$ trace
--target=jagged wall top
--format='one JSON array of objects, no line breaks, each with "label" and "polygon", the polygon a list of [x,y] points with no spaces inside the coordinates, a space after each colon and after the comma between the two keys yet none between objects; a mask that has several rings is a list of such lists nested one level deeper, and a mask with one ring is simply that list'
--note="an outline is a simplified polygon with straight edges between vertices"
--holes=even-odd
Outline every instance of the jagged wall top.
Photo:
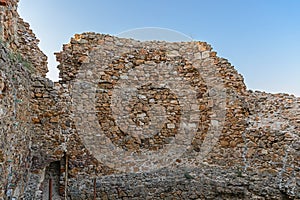
[{"label": "jagged wall top", "polygon": [[[9,118],[0,120],[3,125],[1,137],[3,153],[0,152],[0,162],[12,157],[12,162],[5,163],[0,179],[0,197],[10,194],[16,195],[26,187],[26,199],[43,199],[34,195],[42,195],[47,193],[48,176],[46,169],[58,160],[61,165],[57,169],[59,178],[51,179],[59,184],[54,189],[75,199],[79,196],[83,199],[92,199],[91,195],[109,199],[140,198],[156,199],[170,197],[181,199],[192,199],[206,197],[211,199],[237,197],[245,199],[262,198],[284,199],[299,198],[299,148],[300,99],[286,95],[276,95],[247,91],[242,77],[225,59],[217,57],[209,45],[203,42],[193,42],[184,45],[198,47],[192,52],[200,56],[205,66],[206,58],[213,62],[218,75],[224,80],[224,89],[226,89],[226,117],[224,127],[215,146],[207,156],[203,164],[194,166],[189,160],[200,151],[213,115],[212,108],[216,106],[208,94],[206,86],[196,73],[189,73],[192,68],[189,62],[184,61],[182,66],[178,66],[178,72],[187,80],[197,84],[197,97],[201,114],[198,121],[202,129],[195,135],[188,153],[178,159],[165,171],[138,174],[130,173],[120,177],[112,168],[95,159],[95,154],[87,149],[80,136],[77,111],[88,114],[91,107],[98,118],[81,117],[91,124],[97,121],[105,131],[107,137],[124,149],[137,150],[141,148],[159,148],[177,133],[176,124],[179,124],[180,115],[179,108],[171,93],[164,88],[157,92],[146,86],[145,97],[162,103],[165,98],[170,99],[162,105],[177,113],[174,118],[169,117],[169,125],[164,126],[163,133],[151,140],[140,141],[129,134],[123,134],[114,122],[110,109],[113,87],[127,71],[123,71],[125,58],[135,67],[150,61],[161,63],[165,62],[165,52],[179,48],[181,44],[174,48],[172,44],[161,42],[150,42],[146,43],[94,33],[83,33],[72,38],[70,44],[64,45],[63,51],[57,54],[57,58],[60,63],[59,69],[62,80],[54,85],[46,78],[32,76],[32,83],[26,73],[21,73],[17,66],[11,66],[4,55],[2,70],[6,77],[5,85],[10,87],[3,92],[4,100],[0,101],[1,106],[9,107],[8,116],[14,116],[12,108],[17,107],[16,118],[21,122],[17,123]],[[21,20],[16,11],[18,0],[0,0],[0,11],[1,37],[8,45],[10,49],[18,52],[33,63],[38,74],[45,76],[47,69],[43,53],[37,47],[38,42],[28,25]],[[101,74],[103,82],[99,82],[95,105],[89,104],[89,109],[75,110],[74,106],[73,83],[79,73],[90,75],[93,70],[97,72],[97,66],[108,68]],[[144,98],[135,99],[137,109],[130,109],[135,116],[149,109]],[[110,56],[123,48],[128,48],[128,52],[117,57]],[[186,169],[191,170],[194,179],[190,180]],[[14,190],[9,188],[14,182],[18,183]],[[24,179],[24,186],[18,180],[19,176]],[[98,135],[92,135],[93,141],[97,141]],[[14,169],[17,173],[10,173],[10,169]],[[12,143],[8,138],[16,138]],[[31,174],[26,173],[30,166]],[[144,78],[141,73],[137,78]],[[159,54],[158,59],[152,55]],[[191,53],[190,49],[183,53]],[[10,146],[12,151],[6,151]],[[178,61],[173,58],[169,61]],[[201,71],[203,76],[206,71]],[[94,68],[91,64],[97,64]],[[10,189],[8,194],[6,188]]]},{"label": "jagged wall top", "polygon": [[7,43],[8,47],[14,52],[19,54],[26,60],[33,65],[36,73],[44,77],[48,71],[47,64],[47,56],[42,52],[38,46],[39,42],[35,35],[30,28],[29,24],[25,22],[19,15],[17,11],[17,8],[19,0],[0,0],[0,38],[3,42]]},{"label": "jagged wall top", "polygon": [[[298,195],[299,188],[296,184],[299,176],[298,170],[299,162],[297,153],[299,149],[299,99],[292,96],[280,94],[275,95],[257,92],[247,91],[242,77],[226,59],[219,58],[209,45],[204,42],[172,43],[157,41],[141,42],[102,34],[88,33],[74,35],[69,44],[65,44],[62,52],[57,53],[57,59],[60,63],[59,67],[60,71],[62,98],[65,102],[59,105],[66,109],[65,117],[59,120],[62,125],[67,121],[70,126],[63,129],[63,133],[68,133],[69,137],[66,147],[68,152],[70,168],[68,181],[71,196],[76,196],[79,184],[81,194],[93,194],[87,185],[97,173],[97,181],[103,183],[104,177],[112,172],[105,167],[117,168],[125,166],[129,159],[125,158],[123,162],[104,165],[102,159],[112,151],[105,153],[105,148],[99,147],[94,141],[109,141],[96,138],[101,134],[89,134],[94,130],[103,130],[103,135],[119,147],[131,151],[136,151],[147,148],[151,150],[161,148],[165,141],[176,133],[181,115],[174,101],[165,101],[166,110],[176,114],[177,118],[171,118],[164,124],[161,133],[152,138],[139,140],[133,132],[120,131],[122,126],[115,123],[118,116],[113,114],[111,109],[116,107],[112,98],[119,98],[123,100],[122,96],[113,96],[123,81],[141,80],[145,77],[154,77],[153,72],[141,69],[150,68],[153,63],[163,74],[163,63],[178,67],[174,70],[179,77],[184,77],[196,90],[199,106],[194,106],[202,111],[199,119],[199,132],[195,133],[190,150],[170,165],[169,170],[182,165],[185,167],[198,166],[192,157],[200,152],[207,134],[208,127],[212,126],[209,122],[216,113],[218,108],[226,111],[225,123],[215,145],[204,159],[204,163],[212,168],[219,166],[226,170],[219,179],[216,175],[221,169],[213,170],[213,180],[225,180],[224,174],[228,175],[232,169],[234,176],[228,180],[242,179],[246,186],[242,186],[243,192],[251,188],[258,188],[237,196],[248,200],[258,196],[271,196],[279,199],[282,191],[287,195],[293,196]],[[150,110],[147,106],[154,102],[160,103],[160,98],[175,99],[164,87],[155,92],[155,87],[145,86],[138,90],[141,98],[133,98],[132,104],[126,104],[126,94],[124,101],[120,101],[120,109],[133,111],[128,116],[136,116],[136,123]],[[198,77],[220,77],[223,81],[222,85],[226,92],[226,97],[223,104],[214,105],[215,101],[211,99],[216,92],[207,93],[207,84],[212,83],[217,87],[215,80],[203,81]],[[78,90],[78,79],[82,80],[83,85],[91,86],[91,81],[95,79],[96,95],[90,95],[90,90]],[[132,162],[131,172],[142,169],[137,162]],[[204,68],[197,74],[193,67],[197,67],[197,63],[201,63]],[[53,145],[49,146],[43,145],[40,149],[50,152],[46,149],[53,149]],[[112,191],[112,182],[108,182],[107,191]],[[199,58],[200,62],[190,59],[189,55]],[[216,73],[208,72],[207,68],[214,68]],[[136,177],[131,179],[126,175],[126,181],[131,180],[136,181]],[[205,190],[205,196],[209,195],[210,190]],[[86,102],[78,105],[78,99]],[[180,176],[176,177],[172,176],[175,180],[180,180]],[[82,141],[92,141],[86,145]],[[219,95],[221,101],[225,95]],[[194,186],[189,187],[189,191],[193,190]],[[130,79],[133,71],[135,77]],[[96,121],[100,125],[94,127]],[[223,121],[217,121],[218,126]],[[121,162],[123,157],[117,157]],[[169,187],[165,183],[162,187]],[[41,118],[40,122],[47,121]],[[180,95],[181,90],[175,94]],[[226,188],[223,184],[220,188]],[[229,191],[237,191],[235,188]],[[84,152],[87,148],[89,153]],[[92,116],[96,112],[96,117]]]}]

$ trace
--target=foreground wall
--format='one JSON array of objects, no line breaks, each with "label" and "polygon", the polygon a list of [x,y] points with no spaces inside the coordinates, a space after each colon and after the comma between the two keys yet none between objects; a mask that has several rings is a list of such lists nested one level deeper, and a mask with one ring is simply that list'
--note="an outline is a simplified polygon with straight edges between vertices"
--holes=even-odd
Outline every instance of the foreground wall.
[{"label": "foreground wall", "polygon": [[[41,163],[36,159],[38,152],[34,143],[36,136],[45,134],[35,126],[35,119],[42,110],[45,114],[47,106],[39,106],[35,99],[40,97],[39,88],[52,87],[53,83],[45,78],[47,70],[47,58],[38,47],[38,41],[29,26],[30,25],[22,20],[17,12],[17,6],[18,0],[1,0],[0,3],[0,199],[9,199],[13,198],[20,199],[34,199],[35,194],[40,186],[40,172],[35,170],[37,163]],[[34,183],[34,187],[31,186],[30,181],[37,174],[39,174]],[[46,105],[49,102],[46,96],[43,101]],[[28,193],[28,190],[33,192]]]},{"label": "foreground wall", "polygon": [[68,173],[62,179],[67,178],[68,185],[63,186],[72,199],[92,199],[94,195],[106,199],[124,198],[133,199],[156,199],[170,197],[180,199],[213,198],[238,199],[261,198],[272,199],[299,198],[299,129],[300,117],[299,108],[300,100],[294,96],[247,91],[242,78],[226,60],[218,57],[205,42],[176,43],[156,42],[141,42],[93,33],[86,33],[72,38],[70,44],[64,45],[63,51],[57,55],[60,70],[61,84],[64,90],[63,99],[70,98],[64,107],[68,108],[72,130],[67,136]]},{"label": "foreground wall", "polygon": [[31,85],[30,70],[26,66],[25,62],[21,62],[18,58],[16,54],[14,54],[0,43],[0,199],[7,197],[14,197],[18,198],[22,197],[28,181],[31,164],[31,153],[30,153],[32,129],[31,118],[32,114],[31,109]]}]

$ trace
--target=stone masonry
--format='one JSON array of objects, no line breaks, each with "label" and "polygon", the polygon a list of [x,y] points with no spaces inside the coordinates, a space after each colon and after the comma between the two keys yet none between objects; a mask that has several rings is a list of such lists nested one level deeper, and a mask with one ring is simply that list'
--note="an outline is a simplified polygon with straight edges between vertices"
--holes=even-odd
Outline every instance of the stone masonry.
[{"label": "stone masonry", "polygon": [[219,58],[210,45],[200,41],[171,43],[160,41],[143,42],[94,33],[76,34],[68,44],[63,45],[63,50],[56,54],[59,65],[61,81],[54,83],[45,77],[47,70],[46,56],[38,49],[38,42],[28,25],[17,15],[17,0],[0,1],[0,23],[1,27],[0,66],[0,199],[49,199],[49,194],[54,199],[216,199],[300,199],[300,98],[286,94],[271,94],[263,92],[247,90],[242,77],[226,59]]}]

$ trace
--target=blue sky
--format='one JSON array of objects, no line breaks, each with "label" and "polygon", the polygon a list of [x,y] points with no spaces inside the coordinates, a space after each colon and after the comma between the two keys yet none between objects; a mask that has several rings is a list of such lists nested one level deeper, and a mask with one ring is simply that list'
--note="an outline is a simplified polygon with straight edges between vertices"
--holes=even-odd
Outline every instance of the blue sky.
[{"label": "blue sky", "polygon": [[127,30],[144,27],[158,27],[172,29],[183,33],[191,37],[195,40],[205,41],[211,44],[218,55],[229,60],[244,77],[247,87],[254,90],[261,90],[274,93],[281,92],[290,93],[300,97],[300,1],[296,0],[216,0],[212,1],[204,0],[116,0],[37,0],[20,0],[19,9],[21,17],[31,24],[31,27],[41,41],[39,45],[49,58],[49,77],[57,81],[57,71],[53,53],[61,50],[62,44],[67,43],[74,34],[90,31],[115,35]]}]

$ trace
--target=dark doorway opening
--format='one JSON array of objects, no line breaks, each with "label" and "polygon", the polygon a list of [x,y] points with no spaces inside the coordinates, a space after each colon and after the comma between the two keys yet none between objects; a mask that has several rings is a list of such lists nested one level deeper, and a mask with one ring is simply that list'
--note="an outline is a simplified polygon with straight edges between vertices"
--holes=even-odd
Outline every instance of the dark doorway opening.
[{"label": "dark doorway opening", "polygon": [[56,162],[51,162],[50,164],[46,169],[44,182],[43,187],[43,200],[55,200],[60,199],[59,193],[60,179],[60,161],[54,161]]}]

